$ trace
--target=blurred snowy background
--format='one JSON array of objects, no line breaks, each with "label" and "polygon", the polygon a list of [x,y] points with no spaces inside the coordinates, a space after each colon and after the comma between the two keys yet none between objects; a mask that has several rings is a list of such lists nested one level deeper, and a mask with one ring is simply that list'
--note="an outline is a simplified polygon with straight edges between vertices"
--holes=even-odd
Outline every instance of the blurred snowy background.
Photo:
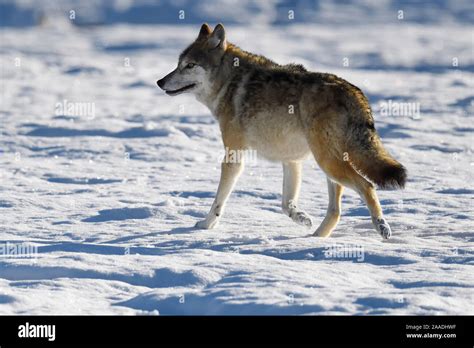
[{"label": "blurred snowy background", "polygon": [[[0,137],[0,314],[474,314],[474,233],[473,218],[474,4],[471,0],[447,1],[277,1],[158,1],[0,0],[0,52],[1,74]],[[368,212],[356,194],[347,190],[343,200],[343,218],[330,239],[307,238],[309,233],[280,213],[282,167],[262,159],[246,168],[219,227],[210,231],[193,230],[192,226],[207,213],[218,185],[221,151],[219,128],[207,109],[187,94],[172,99],[156,87],[156,80],[175,68],[179,53],[196,37],[201,22],[224,23],[230,41],[253,53],[263,54],[280,63],[302,63],[310,70],[335,73],[360,87],[369,96],[378,129],[388,149],[409,169],[409,182],[405,191],[380,192],[379,196],[395,237],[384,243],[371,227]],[[300,206],[313,216],[316,226],[325,215],[327,200],[325,177],[310,158],[306,161]]]},{"label": "blurred snowy background", "polygon": [[[399,10],[406,11],[405,22],[423,24],[472,24],[474,20],[472,2],[468,0],[448,1],[439,0],[429,1],[397,0],[382,0],[378,1],[366,0],[357,1],[343,0],[270,0],[266,1],[242,0],[237,3],[232,0],[204,1],[180,0],[90,0],[86,1],[76,0],[2,0],[0,6],[2,14],[2,25],[17,27],[36,26],[45,18],[63,17],[71,10],[76,11],[77,17],[73,23],[77,25],[147,24],[168,24],[172,25],[199,24],[205,21],[239,25],[257,24],[264,25],[282,25],[298,23],[318,24],[342,24],[346,25],[363,24],[387,24],[394,21],[394,16]],[[287,11],[295,11],[294,21],[289,20]],[[185,18],[179,17],[179,11],[185,11]]]}]

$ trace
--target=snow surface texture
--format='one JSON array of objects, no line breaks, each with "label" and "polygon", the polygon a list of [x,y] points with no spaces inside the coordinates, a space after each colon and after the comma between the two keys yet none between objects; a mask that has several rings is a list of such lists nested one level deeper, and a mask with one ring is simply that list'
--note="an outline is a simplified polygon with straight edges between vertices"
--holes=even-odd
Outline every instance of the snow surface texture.
[{"label": "snow surface texture", "polygon": [[[353,191],[345,190],[342,220],[329,239],[308,238],[309,232],[280,213],[282,165],[261,159],[248,165],[231,197],[219,227],[208,232],[191,227],[206,215],[218,185],[222,147],[218,125],[207,109],[188,95],[168,97],[154,83],[175,67],[179,52],[196,37],[199,26],[192,24],[73,26],[66,18],[42,18],[43,26],[1,28],[0,202],[0,314],[474,314],[473,147],[473,26],[453,18],[443,6],[432,6],[419,22],[410,20],[410,6],[378,1],[357,7],[358,25],[343,25],[338,18],[324,17],[324,9],[337,6],[326,2],[318,14],[320,21],[273,26],[261,20],[259,25],[241,25],[236,19],[226,26],[229,40],[245,49],[265,55],[281,63],[301,63],[311,70],[334,73],[363,88],[373,106],[377,128],[390,152],[409,169],[409,181],[405,191],[379,191],[379,195],[386,217],[393,229],[393,239],[384,242],[371,226],[367,209]],[[327,201],[326,178],[311,158],[305,162],[300,206],[311,215],[316,226],[325,216]],[[28,10],[28,0],[19,4],[1,3],[11,16]],[[35,246],[38,252],[28,259],[10,254],[22,246]],[[396,114],[401,102],[420,107],[420,113]],[[461,5],[459,19],[469,17],[467,2],[453,2]],[[252,15],[257,19],[265,17],[261,11],[280,12],[269,5]],[[195,14],[196,22],[214,12],[202,4],[207,13]],[[403,8],[406,20],[397,19],[397,8]],[[347,5],[340,12],[350,18]]]}]

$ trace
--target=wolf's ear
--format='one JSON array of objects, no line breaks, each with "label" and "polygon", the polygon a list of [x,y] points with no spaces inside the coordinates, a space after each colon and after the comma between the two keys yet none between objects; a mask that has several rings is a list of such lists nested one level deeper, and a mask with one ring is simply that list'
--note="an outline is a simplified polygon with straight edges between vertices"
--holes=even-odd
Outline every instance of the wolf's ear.
[{"label": "wolf's ear", "polygon": [[209,39],[209,45],[211,49],[214,49],[218,47],[223,49],[224,51],[226,48],[227,44],[226,39],[225,30],[222,24],[217,24]]},{"label": "wolf's ear", "polygon": [[202,24],[198,37],[198,39],[202,39],[206,38],[211,34],[212,30],[210,26],[206,23]]}]

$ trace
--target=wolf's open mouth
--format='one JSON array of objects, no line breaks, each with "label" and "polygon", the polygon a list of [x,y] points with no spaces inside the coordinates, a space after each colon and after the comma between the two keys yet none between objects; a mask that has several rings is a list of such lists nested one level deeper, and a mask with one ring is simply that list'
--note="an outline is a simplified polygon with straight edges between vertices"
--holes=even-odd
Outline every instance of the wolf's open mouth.
[{"label": "wolf's open mouth", "polygon": [[175,95],[179,93],[183,92],[194,87],[195,85],[196,84],[193,84],[186,86],[176,90],[168,90],[164,92],[169,95]]}]

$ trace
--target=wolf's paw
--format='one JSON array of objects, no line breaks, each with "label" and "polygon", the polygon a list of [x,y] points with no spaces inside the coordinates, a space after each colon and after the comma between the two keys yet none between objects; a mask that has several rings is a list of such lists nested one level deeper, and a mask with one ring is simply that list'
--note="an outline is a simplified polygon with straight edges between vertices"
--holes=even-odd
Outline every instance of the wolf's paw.
[{"label": "wolf's paw", "polygon": [[304,226],[309,229],[312,227],[312,220],[310,216],[306,213],[302,211],[295,211],[290,214],[291,219],[298,224]]},{"label": "wolf's paw", "polygon": [[304,212],[298,212],[296,215],[296,219],[295,221],[299,224],[304,226],[309,229],[312,228],[312,220],[310,216]]},{"label": "wolf's paw", "polygon": [[383,219],[377,219],[376,227],[378,232],[379,232],[384,239],[388,239],[390,238],[392,234],[391,229],[389,225],[386,220],[382,218]]},{"label": "wolf's paw", "polygon": [[210,229],[214,228],[217,224],[217,220],[211,221],[210,221],[206,219],[205,220],[199,221],[195,224],[195,228],[198,229]]}]

